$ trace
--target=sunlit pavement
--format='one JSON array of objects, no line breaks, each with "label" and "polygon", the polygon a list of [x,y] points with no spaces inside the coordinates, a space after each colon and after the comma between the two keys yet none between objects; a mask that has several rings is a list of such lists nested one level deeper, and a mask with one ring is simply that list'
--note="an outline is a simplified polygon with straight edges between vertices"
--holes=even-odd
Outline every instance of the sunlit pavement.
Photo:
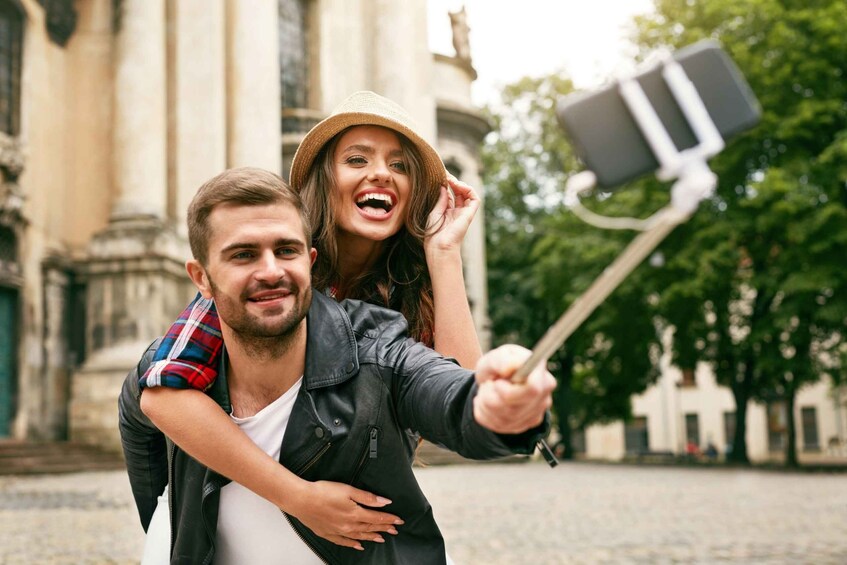
[{"label": "sunlit pavement", "polygon": [[[431,467],[416,470],[422,485],[430,499],[448,545],[448,551],[456,564],[667,563],[847,563],[847,474],[791,473],[714,469],[577,464],[564,464],[552,470],[542,463],[465,465]],[[144,540],[123,472],[95,472],[43,477],[0,477],[0,564],[58,564],[137,563]]]}]

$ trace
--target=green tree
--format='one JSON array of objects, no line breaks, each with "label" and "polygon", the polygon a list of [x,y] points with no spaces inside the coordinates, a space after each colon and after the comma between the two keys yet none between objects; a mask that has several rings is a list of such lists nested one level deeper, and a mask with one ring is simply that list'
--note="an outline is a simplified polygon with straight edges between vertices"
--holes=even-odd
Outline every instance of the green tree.
[{"label": "green tree", "polygon": [[[575,218],[563,205],[563,189],[568,175],[579,168],[554,116],[555,101],[574,89],[568,79],[556,74],[544,77],[524,79],[505,88],[500,104],[490,110],[496,133],[483,149],[486,195],[486,226],[491,320],[496,342],[514,341],[531,347],[563,312],[615,258],[632,235],[595,230]],[[656,335],[648,296],[636,278],[626,281],[606,303],[599,308],[552,358],[549,366],[559,381],[554,407],[566,457],[572,456],[571,430],[580,429],[592,423],[630,418],[630,396],[643,390],[656,378]],[[618,198],[593,201],[600,212],[615,213],[613,209],[656,209],[645,191],[634,191],[625,196],[626,206]]]},{"label": "green tree", "polygon": [[843,268],[847,243],[847,121],[847,33],[847,5],[841,0],[657,0],[655,14],[638,19],[639,41],[645,54],[658,47],[679,47],[707,37],[718,39],[746,76],[762,105],[762,123],[750,134],[730,145],[712,164],[720,179],[716,196],[689,223],[669,238],[670,260],[665,271],[675,279],[661,294],[662,315],[677,328],[673,359],[682,367],[691,367],[699,359],[712,362],[718,381],[732,389],[737,407],[733,460],[747,462],[744,423],[748,400],[784,401],[788,423],[785,464],[797,465],[793,410],[796,393],[828,370],[837,378],[841,369],[831,362],[842,352],[847,314],[847,273]]}]

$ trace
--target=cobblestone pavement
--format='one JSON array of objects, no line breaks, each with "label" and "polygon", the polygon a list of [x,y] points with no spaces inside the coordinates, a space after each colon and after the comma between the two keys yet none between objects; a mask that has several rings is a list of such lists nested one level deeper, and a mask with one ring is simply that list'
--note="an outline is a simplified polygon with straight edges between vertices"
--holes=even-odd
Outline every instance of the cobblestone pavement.
[{"label": "cobblestone pavement", "polygon": [[[450,555],[457,564],[676,563],[847,564],[847,474],[792,474],[764,471],[581,464],[565,464],[553,470],[540,463],[473,466],[469,465],[424,468],[417,471],[446,538]],[[0,477],[0,564],[136,564],[143,542],[124,472],[99,472],[45,477]]]}]

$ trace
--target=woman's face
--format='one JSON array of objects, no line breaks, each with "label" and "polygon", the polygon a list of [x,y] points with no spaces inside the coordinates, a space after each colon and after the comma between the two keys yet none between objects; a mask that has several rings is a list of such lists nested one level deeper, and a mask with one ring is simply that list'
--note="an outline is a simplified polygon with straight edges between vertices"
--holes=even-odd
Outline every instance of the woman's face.
[{"label": "woman's face", "polygon": [[339,242],[381,242],[396,234],[405,222],[411,191],[411,180],[407,173],[407,166],[397,134],[390,129],[378,126],[355,126],[344,133],[337,143],[333,157],[333,170],[336,182],[334,200]]}]

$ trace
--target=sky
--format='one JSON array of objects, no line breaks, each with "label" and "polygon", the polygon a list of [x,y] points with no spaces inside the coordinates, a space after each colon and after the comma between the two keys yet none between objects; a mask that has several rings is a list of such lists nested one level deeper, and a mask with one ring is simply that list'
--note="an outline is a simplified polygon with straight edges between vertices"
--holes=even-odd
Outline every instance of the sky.
[{"label": "sky", "polygon": [[624,38],[634,15],[652,10],[651,0],[522,0],[428,0],[430,50],[453,56],[452,35],[448,11],[457,11],[465,4],[470,32],[469,37],[473,64],[479,75],[471,90],[474,103],[482,105],[494,99],[499,88],[524,76],[535,76],[560,71],[567,72],[578,88],[589,88],[602,83],[615,74],[632,69],[635,50]]}]

